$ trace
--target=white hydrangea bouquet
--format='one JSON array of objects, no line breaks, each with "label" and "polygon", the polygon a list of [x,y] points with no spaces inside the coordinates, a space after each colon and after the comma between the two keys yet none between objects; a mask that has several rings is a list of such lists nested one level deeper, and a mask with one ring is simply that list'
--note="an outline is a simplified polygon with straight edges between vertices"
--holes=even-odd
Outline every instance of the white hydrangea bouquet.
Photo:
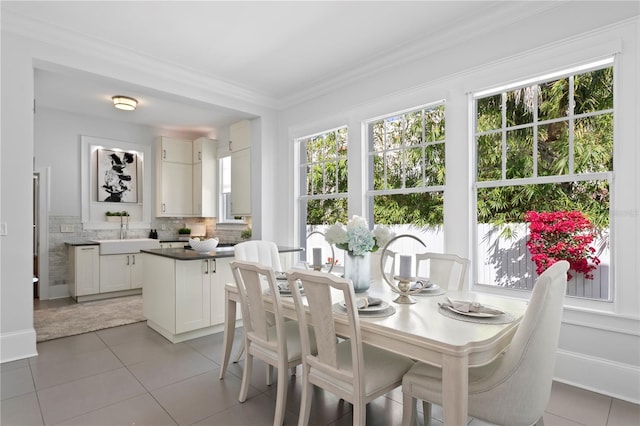
[{"label": "white hydrangea bouquet", "polygon": [[338,248],[346,251],[355,256],[360,256],[367,252],[376,252],[379,248],[384,247],[393,236],[393,232],[387,227],[378,225],[371,231],[366,220],[362,217],[355,215],[347,222],[346,227],[339,222],[329,227],[325,232],[325,238],[328,243],[333,244]]}]

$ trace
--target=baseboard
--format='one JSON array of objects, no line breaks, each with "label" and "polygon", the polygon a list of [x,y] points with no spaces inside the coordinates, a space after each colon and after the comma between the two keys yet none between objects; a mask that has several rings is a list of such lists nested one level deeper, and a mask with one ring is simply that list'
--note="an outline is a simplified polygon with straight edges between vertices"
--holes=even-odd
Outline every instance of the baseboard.
[{"label": "baseboard", "polygon": [[640,366],[617,363],[604,359],[586,356],[578,353],[559,350],[557,354],[554,380],[588,390],[640,405]]},{"label": "baseboard", "polygon": [[31,357],[38,355],[36,348],[36,333],[34,328],[14,332],[4,333],[0,335],[0,347],[3,349],[0,352],[0,363],[10,362]]}]

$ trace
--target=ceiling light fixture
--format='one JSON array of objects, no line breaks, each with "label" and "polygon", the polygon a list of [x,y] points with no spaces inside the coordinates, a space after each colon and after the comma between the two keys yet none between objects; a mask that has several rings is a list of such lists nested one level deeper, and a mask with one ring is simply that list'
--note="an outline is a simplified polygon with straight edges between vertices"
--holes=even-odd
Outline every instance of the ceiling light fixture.
[{"label": "ceiling light fixture", "polygon": [[113,96],[112,99],[115,107],[119,109],[130,111],[135,110],[138,102],[136,99],[130,97],[118,95],[119,96]]}]

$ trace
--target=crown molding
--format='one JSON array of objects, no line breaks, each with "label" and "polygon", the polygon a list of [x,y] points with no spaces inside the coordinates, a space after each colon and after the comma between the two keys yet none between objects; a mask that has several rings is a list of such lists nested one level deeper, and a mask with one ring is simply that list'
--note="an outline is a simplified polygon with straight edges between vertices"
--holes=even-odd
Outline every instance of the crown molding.
[{"label": "crown molding", "polygon": [[[182,85],[190,87],[195,92],[202,93],[197,99],[207,102],[211,102],[207,98],[218,98],[222,96],[270,109],[276,108],[278,104],[277,100],[256,91],[223,80],[163,59],[147,55],[133,50],[126,47],[57,26],[47,22],[18,14],[10,10],[2,9],[2,33],[10,33],[29,40],[54,46],[76,53],[86,59],[95,58],[98,63],[104,63],[105,58],[120,70],[129,70],[144,74],[149,74],[149,70],[153,70],[153,75],[159,76],[168,81],[178,82]],[[126,82],[144,86],[146,82],[138,82],[127,79]]]}]

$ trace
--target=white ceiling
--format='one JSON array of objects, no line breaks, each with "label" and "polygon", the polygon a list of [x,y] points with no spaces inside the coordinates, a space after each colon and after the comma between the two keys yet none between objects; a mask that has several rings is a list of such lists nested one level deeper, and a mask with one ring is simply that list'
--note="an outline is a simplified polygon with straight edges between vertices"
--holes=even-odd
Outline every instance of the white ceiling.
[{"label": "white ceiling", "polygon": [[[2,1],[3,30],[11,20],[36,24],[42,34],[49,30],[91,43],[105,44],[112,48],[197,75],[215,79],[240,92],[253,94],[270,106],[285,107],[340,86],[351,76],[386,68],[411,55],[421,55],[453,38],[458,42],[478,34],[482,27],[512,20],[524,13],[532,13],[551,6],[552,2],[452,1],[341,1],[299,2],[143,1],[115,2],[111,1],[27,2]],[[36,72],[36,105],[53,107],[90,115],[172,129],[206,133],[209,129],[246,117],[245,113],[158,92],[145,87],[73,70],[41,69]],[[116,93],[140,98],[140,106],[133,114],[115,110],[108,102]]]}]

